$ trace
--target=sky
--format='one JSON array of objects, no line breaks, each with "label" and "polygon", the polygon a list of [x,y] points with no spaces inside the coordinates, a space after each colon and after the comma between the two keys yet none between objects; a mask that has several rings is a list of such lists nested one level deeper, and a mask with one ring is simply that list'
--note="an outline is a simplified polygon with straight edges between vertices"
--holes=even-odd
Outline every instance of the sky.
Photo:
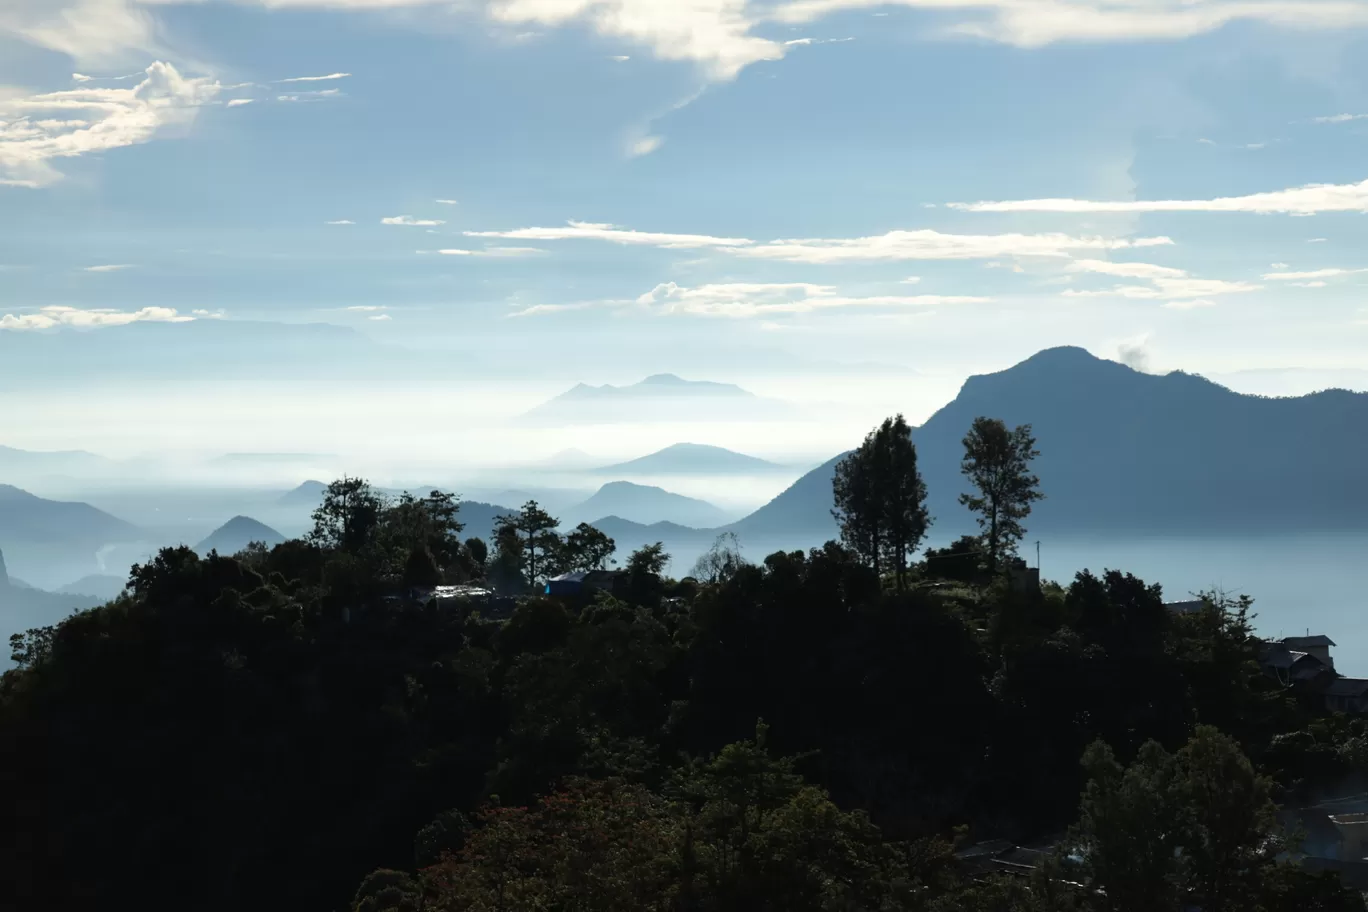
[{"label": "sky", "polygon": [[[470,364],[471,377],[498,377],[512,411],[579,381],[628,383],[660,371],[743,384],[762,395],[862,405],[827,435],[793,430],[790,449],[834,453],[861,421],[896,407],[922,419],[971,373],[1002,369],[1044,347],[1070,343],[1149,371],[1191,369],[1253,392],[1297,393],[1332,384],[1368,387],[1368,0],[29,0],[0,0],[0,336],[13,347],[45,335],[84,334],[119,351],[118,327],[137,322],[335,323],[424,359]],[[292,450],[324,390],[214,392],[218,415],[187,423],[206,391],[166,389],[162,424],[120,393],[117,367],[92,390],[55,392],[40,370],[0,436],[14,445],[74,444],[89,436],[131,450],[131,437],[202,441],[232,413],[235,440]],[[706,441],[763,449],[769,432],[735,428]],[[661,429],[606,448],[616,456],[672,438]],[[410,425],[432,410],[420,390],[405,398]],[[457,411],[462,389],[426,390]]]}]

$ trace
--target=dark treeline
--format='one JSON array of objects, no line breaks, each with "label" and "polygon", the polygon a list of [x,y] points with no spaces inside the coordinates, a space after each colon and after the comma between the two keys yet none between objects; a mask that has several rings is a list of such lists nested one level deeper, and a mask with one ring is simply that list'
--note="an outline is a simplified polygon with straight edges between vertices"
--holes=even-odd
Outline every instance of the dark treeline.
[{"label": "dark treeline", "polygon": [[[492,542],[463,538],[456,497],[440,492],[388,502],[355,478],[331,484],[307,538],[228,557],[169,548],[132,572],[127,594],[111,604],[11,639],[16,666],[0,683],[0,761],[9,849],[0,854],[0,908],[23,910],[442,910],[903,910],[992,912],[1365,909],[1332,875],[1313,875],[1285,860],[1296,839],[1278,827],[1275,805],[1364,769],[1368,741],[1361,725],[1325,715],[1260,672],[1248,600],[1211,595],[1199,613],[1171,615],[1158,588],[1121,571],[1078,575],[1068,586],[1024,584],[1014,556],[1037,491],[1031,431],[981,418],[965,437],[965,507],[979,517],[982,534],[914,560],[931,523],[910,434],[901,416],[884,423],[838,468],[833,493],[843,541],[748,563],[734,540],[723,540],[681,581],[663,576],[668,557],[658,545],[632,553],[606,590],[554,598],[536,593],[550,575],[612,566],[614,543],[588,525],[564,533],[534,502],[500,523]],[[957,847],[994,837],[1056,847],[1028,877],[976,877],[954,857]],[[476,583],[520,596],[506,618],[473,602],[427,599],[432,586]]]}]

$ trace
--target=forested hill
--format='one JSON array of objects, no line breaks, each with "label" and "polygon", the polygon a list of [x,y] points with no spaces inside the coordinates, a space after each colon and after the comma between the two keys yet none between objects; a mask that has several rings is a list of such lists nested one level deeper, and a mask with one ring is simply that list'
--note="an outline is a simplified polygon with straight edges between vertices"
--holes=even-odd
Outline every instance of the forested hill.
[{"label": "forested hill", "polygon": [[[1177,372],[1161,376],[1142,373],[1074,347],[1048,349],[1004,371],[968,378],[957,397],[913,433],[938,538],[970,531],[957,499],[965,489],[960,470],[963,437],[976,415],[992,415],[1012,426],[1030,423],[1042,454],[1034,467],[1048,496],[1035,509],[1031,526],[1038,531],[1204,532],[1360,528],[1368,502],[1368,473],[1362,472],[1362,453],[1368,451],[1368,394],[1334,390],[1284,400],[1241,395],[1198,376]],[[775,535],[800,528],[822,538],[835,532],[829,511],[834,459],[809,473],[769,504],[731,527],[744,537]]]}]

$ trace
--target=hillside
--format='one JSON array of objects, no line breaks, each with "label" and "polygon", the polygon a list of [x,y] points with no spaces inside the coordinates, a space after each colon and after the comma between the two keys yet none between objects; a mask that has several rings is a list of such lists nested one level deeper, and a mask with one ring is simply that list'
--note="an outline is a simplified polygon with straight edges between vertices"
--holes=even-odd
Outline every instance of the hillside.
[{"label": "hillside", "polygon": [[524,414],[521,422],[536,425],[551,425],[705,420],[774,419],[788,409],[785,404],[763,399],[736,385],[706,381],[687,380],[672,374],[658,374],[627,386],[579,384]]},{"label": "hillside", "polygon": [[685,526],[706,528],[719,525],[726,521],[728,515],[719,508],[705,501],[673,493],[661,488],[618,481],[605,484],[589,499],[567,510],[562,518],[565,525],[573,525],[579,522],[592,522],[607,516],[613,516],[630,521],[642,523],[667,522]]},{"label": "hillside", "polygon": [[236,516],[196,545],[194,550],[202,556],[216,550],[221,555],[230,555],[235,554],[254,542],[261,542],[271,547],[285,541],[285,537],[275,530],[254,519],[244,516]]},{"label": "hillside", "polygon": [[323,495],[328,486],[324,483],[313,479],[302,483],[279,498],[278,505],[285,506],[306,508],[311,511],[321,503]]},{"label": "hillside", "polygon": [[102,574],[92,574],[54,589],[57,594],[66,595],[87,596],[103,600],[112,600],[122,593],[127,583],[127,577]]},{"label": "hillside", "polygon": [[625,476],[688,475],[729,475],[750,474],[780,470],[782,466],[768,461],[720,447],[693,443],[679,443],[639,458],[595,470],[596,474],[609,474]]},{"label": "hillside", "polygon": [[[1368,395],[1332,390],[1296,398],[1274,399],[1241,395],[1198,376],[1177,372],[1161,376],[1142,373],[1067,346],[1044,351],[1004,371],[968,378],[957,397],[913,432],[938,538],[969,530],[970,520],[956,500],[966,486],[959,471],[963,437],[976,416],[1000,417],[1010,425],[1032,424],[1041,455],[1034,465],[1047,499],[1036,506],[1028,526],[1036,531],[1123,532],[1138,534],[1242,532],[1361,528],[1368,497],[1368,477],[1360,468],[1368,444]],[[809,473],[770,503],[731,527],[743,537],[802,531],[815,541],[836,532],[830,513],[834,459]]]},{"label": "hillside", "polygon": [[[104,599],[84,594],[74,594],[47,592],[21,583],[9,576],[3,550],[0,550],[0,637],[7,640],[10,635],[29,629],[54,624],[75,611],[86,609],[101,603]],[[0,661],[0,667],[8,667],[8,661]]]}]

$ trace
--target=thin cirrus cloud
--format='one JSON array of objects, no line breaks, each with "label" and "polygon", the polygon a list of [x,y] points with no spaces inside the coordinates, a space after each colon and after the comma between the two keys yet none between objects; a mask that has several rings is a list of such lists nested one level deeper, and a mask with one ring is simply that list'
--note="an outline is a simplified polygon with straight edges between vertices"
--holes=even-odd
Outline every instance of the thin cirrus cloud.
[{"label": "thin cirrus cloud", "polygon": [[1312,118],[1312,123],[1325,124],[1336,124],[1368,119],[1368,114],[1361,114],[1341,113],[1341,114]]},{"label": "thin cirrus cloud", "polygon": [[194,120],[199,108],[212,102],[222,87],[212,79],[185,77],[170,63],[156,62],[147,67],[140,82],[128,88],[84,87],[70,90],[0,100],[0,184],[35,188],[49,185],[63,178],[53,162],[149,142],[167,129],[187,127]]},{"label": "thin cirrus cloud", "polygon": [[19,331],[38,331],[60,328],[91,329],[142,322],[180,323],[193,321],[196,317],[181,314],[173,308],[161,307],[148,307],[129,312],[110,309],[83,309],[66,306],[54,305],[40,308],[37,312],[19,315],[9,314],[0,315],[0,330]]},{"label": "thin cirrus cloud", "polygon": [[121,271],[134,268],[134,264],[101,264],[84,267],[82,271],[94,273],[108,273]]},{"label": "thin cirrus cloud", "polygon": [[340,219],[338,220],[333,220],[325,222],[326,225],[333,226],[349,226],[357,224],[353,221],[348,219]]},{"label": "thin cirrus cloud", "polygon": [[688,316],[737,319],[766,318],[838,309],[923,309],[941,306],[986,303],[993,299],[977,296],[918,295],[852,296],[840,294],[835,287],[806,283],[718,283],[688,288],[669,281],[660,284],[633,300],[533,305],[510,314],[513,318],[580,310],[594,307],[633,308],[664,316]]},{"label": "thin cirrus cloud", "polygon": [[[475,0],[469,4],[492,22],[519,30],[587,25],[603,37],[628,41],[649,49],[658,60],[693,62],[712,81],[728,81],[752,64],[781,59],[792,46],[756,33],[776,25],[803,25],[846,11],[895,6],[936,11],[947,23],[932,35],[947,38],[968,36],[1029,49],[1062,42],[1122,42],[1180,40],[1214,31],[1234,22],[1260,22],[1282,29],[1340,29],[1368,24],[1368,4],[1351,0],[1133,0],[734,0],[697,0],[676,3],[648,0]],[[69,54],[77,61],[105,62],[161,52],[165,30],[150,10],[192,0],[9,0],[0,12],[0,31],[37,46]],[[467,6],[454,0],[234,0],[268,8],[334,9],[348,11]],[[341,73],[320,77],[294,77],[300,81],[344,77]]]},{"label": "thin cirrus cloud", "polygon": [[1345,268],[1324,268],[1319,270],[1284,272],[1274,272],[1262,275],[1263,279],[1269,281],[1289,281],[1294,282],[1330,278],[1356,274],[1368,273],[1368,269],[1364,268],[1349,269]]},{"label": "thin cirrus cloud", "polygon": [[472,237],[551,241],[574,240],[598,240],[627,245],[651,246],[666,249],[718,248],[742,257],[817,264],[915,260],[989,259],[1001,256],[1069,257],[1076,250],[1115,250],[1166,245],[1174,243],[1167,237],[1124,239],[1098,237],[1073,237],[1061,234],[952,235],[931,230],[893,231],[877,236],[848,239],[779,239],[761,245],[748,238],[638,231],[613,225],[572,221],[565,228],[529,228],[506,231],[465,231]]},{"label": "thin cirrus cloud", "polygon": [[276,83],[306,83],[328,81],[336,80],[350,77],[353,74],[342,72],[325,75],[296,77],[277,80]]},{"label": "thin cirrus cloud", "polygon": [[256,99],[244,98],[239,98],[237,99],[233,99],[226,102],[226,107],[231,108],[252,104]]},{"label": "thin cirrus cloud", "polygon": [[535,227],[505,231],[464,231],[465,236],[517,240],[559,241],[564,240],[597,240],[633,246],[650,246],[671,249],[692,249],[714,247],[739,247],[753,244],[749,239],[690,234],[682,234],[638,231],[604,223],[570,221],[566,227],[552,228]]},{"label": "thin cirrus cloud", "polygon": [[385,217],[381,219],[381,225],[416,227],[434,227],[446,224],[445,220],[427,219],[419,219],[409,215],[401,215],[393,217]]},{"label": "thin cirrus cloud", "polygon": [[1220,295],[1246,293],[1259,290],[1263,287],[1249,282],[1175,277],[1154,276],[1150,279],[1151,285],[1120,285],[1109,289],[1093,290],[1067,289],[1060,293],[1066,297],[1084,298],[1099,297],[1118,297],[1145,300],[1198,300]]},{"label": "thin cirrus cloud", "polygon": [[496,246],[482,249],[449,248],[437,250],[437,254],[445,256],[459,256],[501,258],[518,258],[544,255],[548,252],[541,248],[530,247]]},{"label": "thin cirrus cloud", "polygon": [[1312,184],[1276,191],[1213,199],[1102,201],[1061,198],[1008,201],[992,201],[948,204],[950,208],[971,212],[1009,213],[1014,212],[1088,213],[1212,212],[1241,212],[1259,214],[1313,215],[1324,212],[1368,212],[1368,180],[1352,184]]}]

